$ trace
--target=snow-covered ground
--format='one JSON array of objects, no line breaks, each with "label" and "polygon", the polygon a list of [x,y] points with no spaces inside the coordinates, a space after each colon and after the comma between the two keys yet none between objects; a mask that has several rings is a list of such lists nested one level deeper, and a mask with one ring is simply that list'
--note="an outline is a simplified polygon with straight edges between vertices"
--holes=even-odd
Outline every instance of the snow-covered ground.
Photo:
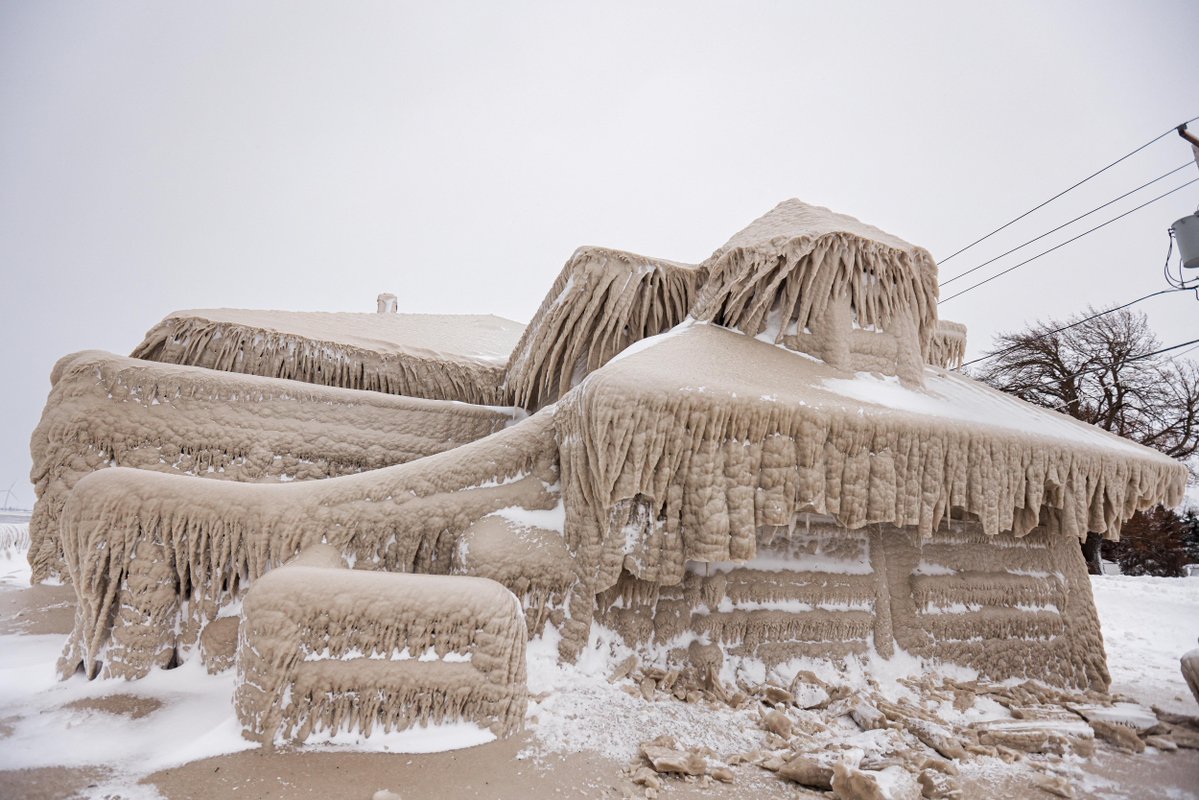
[{"label": "snow-covered ground", "polygon": [[1199,578],[1164,578],[1107,575],[1092,577],[1092,585],[1099,614],[1112,683],[1111,690],[1131,697],[1145,705],[1156,705],[1167,710],[1190,715],[1199,714],[1199,708],[1181,677],[1179,659],[1183,653],[1199,646]]},{"label": "snow-covered ground", "polygon": [[[45,766],[79,767],[98,764],[113,769],[118,783],[97,787],[98,796],[117,788],[128,798],[157,797],[154,788],[135,782],[154,770],[255,746],[241,739],[232,707],[233,672],[209,676],[194,657],[171,671],[157,671],[141,681],[57,680],[54,666],[65,639],[63,635],[0,634],[0,770]],[[524,753],[531,758],[557,750],[590,750],[621,760],[632,754],[640,742],[665,733],[725,753],[754,747],[763,734],[739,712],[660,700],[650,703],[632,695],[628,682],[609,683],[608,676],[629,651],[599,626],[578,665],[558,665],[553,631],[529,643],[530,724],[536,738]],[[1178,657],[1195,646],[1199,632],[1199,580],[1107,576],[1092,578],[1113,680],[1113,690],[1142,703],[1188,714],[1199,713],[1179,672]],[[29,570],[22,551],[0,552],[0,594],[29,588]],[[888,662],[873,658],[869,668],[884,689],[903,674],[917,673],[929,667],[901,654]],[[404,734],[343,743],[346,750],[413,752],[430,748],[430,737],[424,731],[415,750],[406,750]],[[749,663],[727,665],[725,679],[759,681],[768,677]],[[446,729],[435,750],[477,744]],[[114,713],[105,703],[146,704],[151,714]],[[990,701],[980,702],[974,714],[1004,713]],[[855,676],[842,673],[839,680],[854,680]]]}]

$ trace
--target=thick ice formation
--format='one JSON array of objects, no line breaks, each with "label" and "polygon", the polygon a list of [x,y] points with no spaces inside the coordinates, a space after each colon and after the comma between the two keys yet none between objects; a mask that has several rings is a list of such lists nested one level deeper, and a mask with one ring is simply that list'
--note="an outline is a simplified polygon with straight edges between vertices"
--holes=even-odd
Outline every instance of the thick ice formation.
[{"label": "thick ice formation", "polygon": [[234,309],[207,309],[175,312],[152,329],[132,354],[134,358],[200,366],[219,370],[290,379],[338,387],[480,404],[501,404],[505,361],[524,326],[497,316],[257,311]]},{"label": "thick ice formation", "polygon": [[918,384],[936,326],[937,268],[928,252],[848,216],[789,199],[736,234],[705,263],[710,272],[693,313],[697,319],[712,322],[818,357],[838,369],[875,371]]},{"label": "thick ice formation", "polygon": [[481,518],[505,508],[551,509],[557,506],[557,471],[551,414],[548,409],[492,436],[416,461],[354,475],[300,483],[259,484],[206,480],[128,468],[104,469],[81,480],[70,494],[62,515],[63,544],[69,576],[79,595],[76,625],[58,668],[65,677],[83,665],[88,674],[134,677],[145,674],[165,651],[182,653],[194,643],[204,625],[238,597],[251,582],[313,544],[328,543],[341,552],[349,564],[362,568],[401,572],[448,573],[460,534]]},{"label": "thick ice formation", "polygon": [[69,492],[81,477],[111,465],[240,481],[294,481],[350,474],[414,460],[487,436],[512,421],[515,410],[346,390],[278,379],[216,373],[209,369],[148,362],[90,350],[61,359],[53,371],[53,387],[31,443],[35,466],[32,476],[39,498],[30,526],[32,541],[30,556],[35,581],[63,572],[58,516]]},{"label": "thick ice formation", "polygon": [[235,707],[249,737],[266,742],[304,742],[311,734],[358,730],[367,736],[377,727],[386,732],[453,721],[470,721],[489,728],[499,737],[519,729],[527,703],[524,617],[517,599],[499,584],[483,578],[430,576],[344,569],[336,549],[318,544],[292,563],[259,579],[245,595],[239,639]]},{"label": "thick ice formation", "polygon": [[[951,514],[977,519],[976,529],[987,536],[1014,535],[1018,551],[1032,558],[1023,566],[1042,575],[1072,574],[1077,547],[1048,550],[1032,532],[1070,542],[1092,530],[1117,535],[1120,521],[1149,502],[1178,500],[1178,463],[1061,415],[1046,414],[958,375],[929,374],[922,392],[872,377],[846,378],[827,365],[710,325],[694,325],[595,372],[560,403],[555,418],[561,452],[567,540],[590,591],[603,592],[618,584],[622,574],[656,586],[674,586],[686,580],[688,563],[748,562],[757,557],[759,540],[794,539],[796,521],[809,512],[834,517],[842,538],[869,526],[886,525],[888,546],[933,544]],[[878,592],[913,597],[905,577],[874,567]],[[865,612],[858,628],[835,627],[811,640],[833,642],[857,639],[872,627]],[[586,638],[586,609],[578,608],[566,626],[567,640],[576,649]],[[977,562],[985,563],[995,545],[985,536],[961,543]],[[1005,616],[1001,604],[986,604],[1016,630],[1031,618]],[[1029,660],[1025,668],[1055,670],[1056,678],[1076,673]],[[874,646],[884,649],[890,636],[874,631]],[[1079,622],[1096,627],[1087,602]],[[809,558],[800,553],[791,568],[802,572]],[[1106,673],[1087,668],[1081,685]],[[1099,638],[1084,639],[1077,661]],[[983,639],[1003,640],[1000,627]],[[959,602],[973,602],[968,584]],[[986,571],[970,576],[988,586]],[[1076,591],[1088,594],[1084,579]],[[789,634],[783,640],[809,641]]]},{"label": "thick ice formation", "polygon": [[959,323],[946,320],[938,320],[937,326],[934,332],[927,358],[929,364],[946,369],[952,369],[960,367],[965,357],[967,341],[967,331],[966,326]]},{"label": "thick ice formation", "polygon": [[295,312],[224,309],[175,312],[149,331],[132,355],[137,358],[432,399],[519,406],[533,411],[554,400],[631,343],[667,330],[687,317],[707,269],[604,248],[583,247],[571,255],[528,327],[495,316]]},{"label": "thick ice formation", "polygon": [[977,523],[954,522],[927,539],[891,525],[871,525],[851,533],[828,517],[805,514],[795,531],[761,535],[753,558],[745,561],[690,561],[680,582],[641,580],[626,568],[615,585],[598,596],[597,619],[669,666],[687,663],[686,646],[696,635],[720,644],[728,655],[760,661],[771,667],[798,657],[821,658],[868,655],[871,648],[887,656],[898,650],[965,666],[992,680],[1033,676],[1056,685],[1105,688],[1109,680],[1086,570],[1075,556],[1076,542],[1041,527],[1024,537],[983,535]]},{"label": "thick ice formation", "polygon": [[604,248],[581,247],[566,264],[515,349],[509,365],[508,394],[515,404],[532,410],[554,401],[588,374],[637,341],[664,332],[684,320],[705,277],[706,269]]},{"label": "thick ice formation", "polygon": [[530,512],[524,508],[510,507],[485,516],[474,523],[462,534],[454,554],[452,573],[489,578],[505,586],[520,599],[529,631],[543,631],[548,619],[559,628],[564,622],[563,613],[576,580],[575,567],[562,535],[562,519],[557,508],[541,512]]},{"label": "thick ice formation", "polygon": [[[789,200],[756,221],[696,268],[595,247],[575,252],[527,329],[494,318],[292,314],[281,312],[183,312],[160,323],[135,355],[192,366],[162,366],[92,354],[63,362],[34,446],[43,520],[60,517],[62,553],[80,605],[60,671],[135,677],[184,657],[210,621],[231,613],[251,585],[263,610],[273,609],[267,574],[308,547],[327,543],[354,572],[330,568],[304,603],[304,615],[341,602],[332,585],[392,586],[385,572],[426,573],[430,614],[478,577],[496,580],[519,598],[529,632],[553,628],[563,657],[577,656],[596,617],[613,627],[651,664],[719,663],[723,651],[777,665],[802,655],[832,658],[903,651],[973,667],[988,678],[1028,678],[1087,689],[1105,689],[1108,681],[1094,607],[1076,539],[1093,530],[1114,538],[1133,511],[1181,498],[1186,468],[1155,452],[944,371],[963,359],[965,329],[936,319],[936,267],[926,251],[843,215]],[[401,688],[355,723],[406,724],[448,686],[449,677],[414,692]],[[333,628],[357,649],[398,633],[348,600]],[[334,725],[360,677],[356,671],[328,693],[308,692],[311,719]],[[254,667],[254,683],[294,692],[302,680],[276,660]],[[323,480],[268,483],[196,480],[194,463],[209,463],[237,479],[329,476]],[[56,552],[48,521],[40,532],[39,570],[50,570]],[[517,404],[534,415],[512,422],[515,411],[436,401]],[[279,378],[432,398],[421,400],[293,383]],[[291,636],[311,652],[328,629]],[[470,716],[467,702],[447,715]]]},{"label": "thick ice formation", "polygon": [[[911,527],[930,536],[954,508],[977,517],[988,535],[1009,531],[1021,536],[1040,524],[1045,513],[1063,534],[1083,537],[1088,530],[1117,534],[1121,521],[1149,503],[1178,498],[1178,462],[1062,415],[1048,414],[965,378],[948,374],[927,376],[924,392],[870,377],[848,378],[825,363],[798,356],[713,325],[696,325],[599,370],[560,403],[555,419],[562,456],[570,544],[581,551],[597,546],[599,588],[607,588],[627,556],[648,579],[676,582],[686,560],[719,561],[753,558],[758,528],[789,528],[800,511],[830,514],[849,530],[879,522]],[[647,506],[636,518],[648,523],[630,554],[613,512],[629,504]]]}]

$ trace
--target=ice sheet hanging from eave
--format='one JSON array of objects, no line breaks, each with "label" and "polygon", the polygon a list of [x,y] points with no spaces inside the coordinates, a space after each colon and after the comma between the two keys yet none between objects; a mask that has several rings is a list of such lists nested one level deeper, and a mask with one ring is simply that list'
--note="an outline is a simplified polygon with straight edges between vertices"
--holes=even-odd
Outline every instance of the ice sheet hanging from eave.
[{"label": "ice sheet hanging from eave", "polygon": [[482,404],[503,404],[502,385],[506,361],[524,326],[495,316],[304,312],[228,309],[176,311],[150,330],[132,355],[137,358],[205,367],[227,371],[286,378],[330,386]]},{"label": "ice sheet hanging from eave", "polygon": [[967,328],[963,324],[942,319],[938,319],[925,361],[932,366],[947,369],[959,368],[964,360],[967,342]]},{"label": "ice sheet hanging from eave", "polygon": [[591,507],[601,539],[611,508],[640,496],[652,499],[660,525],[667,530],[675,518],[688,521],[679,534],[701,544],[686,557],[705,561],[721,555],[729,538],[747,538],[757,525],[783,525],[804,506],[836,516],[848,528],[881,521],[931,532],[955,506],[978,516],[988,534],[1011,530],[1022,535],[1040,523],[1041,506],[1056,510],[1058,530],[1080,536],[1091,529],[1114,535],[1131,512],[1157,502],[1176,502],[1185,484],[1186,468],[1161,454],[1059,414],[1028,405],[971,380],[929,368],[927,392],[913,391],[890,379],[840,373],[826,364],[712,325],[695,325],[599,370],[560,403],[556,418],[565,473],[573,482],[567,499]]},{"label": "ice sheet hanging from eave", "polygon": [[[926,368],[924,390],[906,387],[896,378],[865,373],[845,374],[809,356],[740,336],[717,325],[688,323],[615,362],[636,373],[646,388],[725,395],[731,399],[752,400],[804,407],[814,414],[854,414],[894,420],[913,427],[950,425],[976,428],[981,432],[1032,439],[1043,437],[1069,447],[1086,446],[1179,467],[1178,462],[1154,450],[1068,416],[1027,403],[963,375],[933,367]],[[651,360],[664,366],[660,374],[652,374]],[[632,360],[644,352],[645,366]]]},{"label": "ice sheet hanging from eave", "polygon": [[335,312],[238,309],[223,308],[175,311],[164,320],[192,318],[290,335],[336,346],[341,345],[388,354],[409,354],[417,357],[487,364],[504,364],[525,328],[521,323],[493,315]]},{"label": "ice sheet hanging from eave", "polygon": [[554,401],[585,376],[633,343],[671,328],[686,318],[707,272],[699,267],[607,248],[589,246],[578,248],[564,266],[515,348],[509,363],[506,384],[507,394],[516,404],[532,410]]},{"label": "ice sheet hanging from eave", "polygon": [[692,313],[697,319],[716,322],[754,336],[762,331],[770,314],[781,312],[801,328],[807,328],[824,315],[827,306],[840,296],[848,297],[858,323],[885,329],[905,318],[917,324],[920,351],[927,358],[937,324],[937,266],[928,251],[849,216],[793,199],[784,201],[731,238],[703,264],[710,273]]}]

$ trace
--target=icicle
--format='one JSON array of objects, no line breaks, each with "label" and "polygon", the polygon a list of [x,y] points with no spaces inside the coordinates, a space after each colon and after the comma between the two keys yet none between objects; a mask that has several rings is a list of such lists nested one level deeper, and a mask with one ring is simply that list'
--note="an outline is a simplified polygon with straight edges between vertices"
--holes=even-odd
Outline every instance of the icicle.
[{"label": "icicle", "polygon": [[161,543],[173,572],[168,590],[154,595],[164,608],[185,600],[195,618],[183,619],[152,609],[145,616],[158,628],[169,628],[180,646],[192,643],[206,621],[235,599],[247,584],[323,538],[357,564],[394,572],[445,572],[450,568],[459,535],[480,518],[504,508],[553,509],[560,499],[546,488],[558,483],[551,413],[547,410],[486,438],[421,460],[355,475],[302,483],[255,485],[127,469],[105,469],[79,480],[61,513],[65,561],[78,596],[79,613],[59,670],[68,675],[83,661],[91,675],[110,639],[112,620],[109,609],[121,607],[135,588],[129,584],[132,555],[146,540]]},{"label": "icicle", "polygon": [[152,328],[131,355],[135,358],[168,363],[206,367],[222,371],[288,379],[343,388],[486,405],[502,405],[503,364],[452,358],[401,349],[387,352],[258,327],[252,324],[207,319],[199,311],[174,313]]},{"label": "icicle", "polygon": [[54,369],[54,385],[32,439],[33,475],[38,498],[30,524],[33,581],[63,574],[58,518],[69,491],[85,474],[110,466],[128,466],[168,473],[251,482],[298,481],[352,474],[410,461],[474,441],[502,428],[516,415],[514,410],[307,385],[280,379],[238,375],[126,358],[94,350],[62,358]]},{"label": "icicle", "polygon": [[666,331],[684,320],[707,271],[696,267],[603,248],[587,247],[578,249],[564,267],[513,352],[508,366],[507,391],[515,404],[532,410],[554,401],[585,376],[637,341]]},{"label": "icicle", "polygon": [[314,732],[358,731],[367,736],[377,724],[387,733],[421,724],[472,721],[490,728],[499,737],[519,730],[526,708],[525,623],[515,598],[499,584],[483,578],[393,574],[342,569],[321,564],[338,558],[335,549],[318,545],[324,553],[305,552],[300,559],[261,578],[246,595],[242,610],[235,709],[249,736],[264,742],[301,742]]}]

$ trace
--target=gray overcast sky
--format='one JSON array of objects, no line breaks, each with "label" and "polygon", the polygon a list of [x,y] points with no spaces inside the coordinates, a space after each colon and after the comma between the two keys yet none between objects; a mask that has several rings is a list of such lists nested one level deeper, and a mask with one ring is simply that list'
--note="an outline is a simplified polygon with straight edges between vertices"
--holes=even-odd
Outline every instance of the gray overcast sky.
[{"label": "gray overcast sky", "polygon": [[[396,291],[402,311],[489,312],[526,321],[576,245],[601,244],[684,261],[699,261],[750,220],[791,195],[850,214],[945,255],[1199,111],[1195,66],[1199,19],[1192,2],[982,3],[316,3],[0,2],[0,347],[6,378],[0,397],[0,490],[17,479],[20,504],[31,506],[28,447],[57,357],[91,347],[125,354],[172,309],[213,306],[368,311],[379,291]],[[973,356],[1000,330],[1161,289],[1168,225],[1199,203],[1198,184],[940,308],[942,316],[969,324]],[[1189,150],[1173,133],[1132,160],[941,269],[945,279],[1189,160]],[[1199,303],[1176,294],[1141,304],[1165,345],[1198,337]],[[1199,175],[1193,166],[1145,191],[1142,200]],[[1139,202],[1132,198],[1088,220],[1092,225]]]}]

